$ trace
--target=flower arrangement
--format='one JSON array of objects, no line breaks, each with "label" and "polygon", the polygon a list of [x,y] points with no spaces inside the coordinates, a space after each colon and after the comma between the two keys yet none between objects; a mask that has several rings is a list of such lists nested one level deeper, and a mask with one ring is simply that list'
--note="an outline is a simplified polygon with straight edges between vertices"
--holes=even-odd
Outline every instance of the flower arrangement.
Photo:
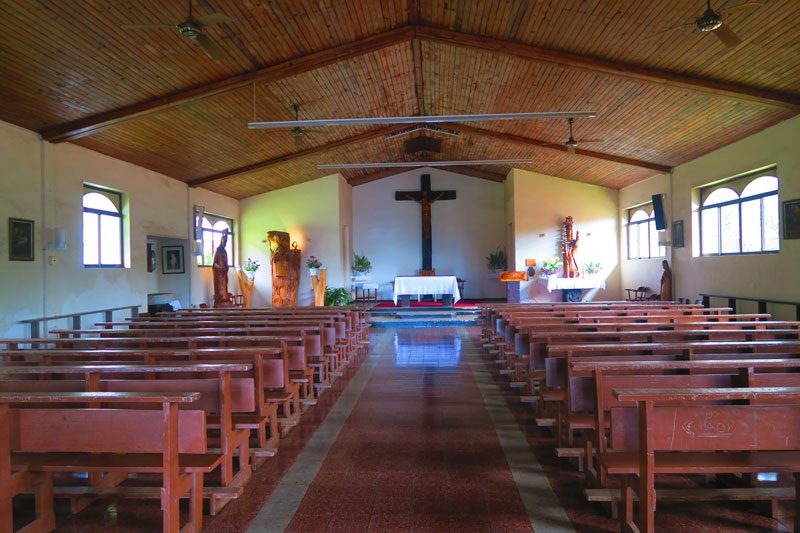
[{"label": "flower arrangement", "polygon": [[584,270],[586,274],[591,275],[598,273],[602,270],[602,263],[598,261],[591,261],[584,264]]},{"label": "flower arrangement", "polygon": [[507,266],[507,259],[505,251],[498,247],[495,251],[491,253],[486,257],[487,263],[487,267],[491,270],[506,270]]},{"label": "flower arrangement", "polygon": [[310,256],[306,261],[307,268],[312,269],[318,269],[322,267],[322,263],[314,256]]},{"label": "flower arrangement", "polygon": [[249,272],[254,272],[258,270],[261,266],[259,261],[252,259],[248,257],[246,263],[242,267],[243,270]]},{"label": "flower arrangement", "polygon": [[367,274],[372,270],[372,266],[370,260],[364,255],[360,256],[354,252],[354,256],[352,266],[352,270],[359,273],[363,274]]},{"label": "flower arrangement", "polygon": [[539,272],[543,275],[550,275],[554,274],[563,267],[563,263],[561,259],[556,257],[551,258],[547,258],[542,261],[542,265]]}]

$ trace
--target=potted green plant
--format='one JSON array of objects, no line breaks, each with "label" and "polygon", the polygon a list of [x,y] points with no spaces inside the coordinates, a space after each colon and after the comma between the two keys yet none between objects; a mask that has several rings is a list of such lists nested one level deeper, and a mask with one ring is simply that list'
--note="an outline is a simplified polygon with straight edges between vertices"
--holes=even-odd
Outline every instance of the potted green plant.
[{"label": "potted green plant", "polygon": [[322,263],[315,256],[311,256],[307,259],[306,263],[310,276],[315,276],[319,274],[319,270],[322,266]]},{"label": "potted green plant", "polygon": [[583,265],[585,274],[588,275],[592,275],[596,274],[602,270],[602,263],[598,261],[589,261]]},{"label": "potted green plant", "polygon": [[492,271],[489,278],[496,278],[500,272],[507,270],[507,257],[505,251],[498,246],[494,252],[492,252],[486,257],[488,269]]},{"label": "potted green plant", "polygon": [[540,274],[543,276],[550,276],[555,274],[563,268],[563,263],[561,259],[556,257],[551,258],[547,258],[542,261],[542,265],[540,269]]},{"label": "potted green plant", "polygon": [[350,292],[344,288],[334,288],[328,287],[325,291],[325,306],[345,306],[350,304]]},{"label": "potted green plant", "polygon": [[368,278],[367,274],[372,270],[372,266],[370,260],[364,255],[359,256],[358,254],[354,253],[353,255],[352,270],[355,274],[353,279],[363,280]]}]

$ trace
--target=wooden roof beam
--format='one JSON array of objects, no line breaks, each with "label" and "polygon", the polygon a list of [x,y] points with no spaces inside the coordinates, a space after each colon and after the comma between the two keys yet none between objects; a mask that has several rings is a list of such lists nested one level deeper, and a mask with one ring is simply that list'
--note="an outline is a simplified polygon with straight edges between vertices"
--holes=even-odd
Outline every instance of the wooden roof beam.
[{"label": "wooden roof beam", "polygon": [[352,145],[382,137],[405,128],[407,125],[392,125],[335,141],[319,146],[280,156],[248,165],[189,181],[188,186],[194,187],[221,180],[238,175],[262,170],[279,164],[331,150]]},{"label": "wooden roof beam", "polygon": [[524,58],[539,62],[553,63],[563,67],[588,71],[646,84],[664,86],[769,107],[794,110],[800,112],[800,95],[773,91],[731,83],[679,74],[673,72],[622,63],[504,40],[458,32],[446,29],[427,26],[415,26],[415,38],[440,43],[465,47]]},{"label": "wooden roof beam", "polygon": [[[531,146],[539,148],[544,148],[565,153],[569,153],[567,147],[536,139],[505,133],[493,131],[462,124],[448,124],[448,128],[470,135],[481,136],[494,139],[500,141],[526,146]],[[662,173],[669,173],[672,169],[670,166],[644,161],[578,148],[576,148],[575,154],[612,162],[656,171]]]},{"label": "wooden roof beam", "polygon": [[[412,168],[395,168],[381,169],[367,174],[346,179],[351,186],[356,186],[364,184],[411,170],[415,170],[421,168],[426,168],[424,164],[420,166]],[[501,182],[505,180],[506,175],[489,172],[476,167],[466,166],[451,166],[447,167],[438,167],[442,170],[495,182]]]},{"label": "wooden roof beam", "polygon": [[98,114],[66,124],[47,129],[40,132],[44,139],[51,142],[62,142],[69,141],[92,134],[112,125],[235,89],[243,87],[255,82],[268,83],[314,70],[407,41],[413,37],[413,26],[404,26],[331,48],[316,52],[280,63],[201,85],[126,107]]}]

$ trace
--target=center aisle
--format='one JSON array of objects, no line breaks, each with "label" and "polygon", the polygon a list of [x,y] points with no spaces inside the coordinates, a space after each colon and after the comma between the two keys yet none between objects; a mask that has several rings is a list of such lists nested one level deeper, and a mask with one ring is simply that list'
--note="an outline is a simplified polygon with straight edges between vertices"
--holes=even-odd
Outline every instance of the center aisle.
[{"label": "center aisle", "polygon": [[272,494],[249,530],[270,530],[311,531],[531,531],[531,519],[519,491],[507,460],[493,422],[472,369],[480,359],[474,342],[463,329],[447,328],[409,329],[385,330],[373,336],[372,353],[298,460]]}]

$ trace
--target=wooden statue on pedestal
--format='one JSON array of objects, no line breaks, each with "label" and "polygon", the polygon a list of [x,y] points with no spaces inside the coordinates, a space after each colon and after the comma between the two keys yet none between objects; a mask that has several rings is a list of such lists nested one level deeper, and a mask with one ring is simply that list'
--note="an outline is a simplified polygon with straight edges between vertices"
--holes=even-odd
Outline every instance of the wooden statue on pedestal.
[{"label": "wooden statue on pedestal", "polygon": [[272,303],[274,307],[292,307],[297,305],[301,252],[295,245],[291,245],[289,232],[270,231],[267,235],[271,259],[272,281]]},{"label": "wooden statue on pedestal", "polygon": [[661,280],[661,288],[660,301],[673,301],[672,292],[672,274],[671,269],[667,260],[662,260],[662,266],[664,270]]},{"label": "wooden statue on pedestal", "polygon": [[228,272],[229,268],[228,263],[227,253],[225,248],[228,240],[228,230],[224,229],[221,240],[215,252],[212,265],[213,275],[214,297],[214,306],[215,308],[232,306],[232,299],[231,295],[228,291]]},{"label": "wooden statue on pedestal", "polygon": [[575,232],[573,239],[573,220],[571,216],[567,216],[562,227],[562,239],[564,251],[563,270],[565,278],[572,278],[579,277],[579,268],[576,258],[576,254],[578,249],[579,237],[579,232]]}]

